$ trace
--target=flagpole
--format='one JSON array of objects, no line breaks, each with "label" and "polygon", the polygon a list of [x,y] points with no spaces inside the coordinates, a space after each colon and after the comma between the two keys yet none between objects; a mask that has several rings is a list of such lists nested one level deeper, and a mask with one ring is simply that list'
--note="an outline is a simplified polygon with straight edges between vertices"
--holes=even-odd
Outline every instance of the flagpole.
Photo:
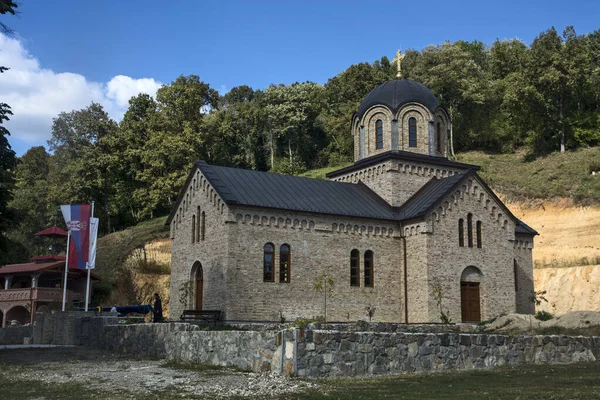
[{"label": "flagpole", "polygon": [[[86,263],[87,272],[86,293],[85,305],[85,309],[86,313],[88,311],[89,297],[90,282],[91,270],[89,267],[89,263]],[[95,201],[92,201],[91,208],[90,223],[90,227],[87,228],[90,229],[91,227],[91,218],[93,218],[94,214],[94,209]]]},{"label": "flagpole", "polygon": [[65,270],[63,288],[62,309],[63,313],[65,310],[66,301],[67,279],[68,267],[69,257],[71,229],[68,230],[67,246],[66,255]]}]

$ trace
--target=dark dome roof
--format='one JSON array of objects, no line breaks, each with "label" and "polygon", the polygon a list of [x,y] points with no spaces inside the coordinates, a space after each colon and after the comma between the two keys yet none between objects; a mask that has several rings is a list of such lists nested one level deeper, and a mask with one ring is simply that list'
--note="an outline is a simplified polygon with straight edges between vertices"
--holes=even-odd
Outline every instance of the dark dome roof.
[{"label": "dark dome roof", "polygon": [[371,107],[378,104],[387,106],[394,114],[401,106],[407,103],[414,102],[422,104],[430,110],[434,112],[439,105],[438,100],[429,88],[417,82],[405,79],[393,80],[380,85],[374,89],[364,98],[357,111],[357,115],[360,117]]}]

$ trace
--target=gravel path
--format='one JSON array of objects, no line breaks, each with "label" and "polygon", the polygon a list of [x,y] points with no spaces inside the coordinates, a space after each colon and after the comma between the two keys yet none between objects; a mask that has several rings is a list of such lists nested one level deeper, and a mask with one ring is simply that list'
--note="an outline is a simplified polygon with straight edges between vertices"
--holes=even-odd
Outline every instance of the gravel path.
[{"label": "gravel path", "polygon": [[195,370],[166,366],[164,360],[141,360],[131,359],[124,355],[103,352],[81,348],[50,348],[52,349],[0,350],[0,366],[21,366],[17,368],[1,368],[0,373],[8,375],[13,379],[29,381],[38,381],[52,384],[73,382],[82,383],[91,390],[116,393],[129,392],[137,394],[154,394],[167,391],[180,393],[183,399],[186,394],[197,396],[207,396],[219,398],[236,397],[268,397],[296,393],[315,387],[314,383],[267,374],[245,373],[225,369],[213,370]]}]

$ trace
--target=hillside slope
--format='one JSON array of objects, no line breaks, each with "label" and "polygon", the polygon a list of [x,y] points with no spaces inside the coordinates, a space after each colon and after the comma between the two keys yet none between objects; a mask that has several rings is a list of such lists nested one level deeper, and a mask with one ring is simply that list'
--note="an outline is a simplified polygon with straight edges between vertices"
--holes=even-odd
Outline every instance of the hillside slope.
[{"label": "hillside slope", "polygon": [[110,296],[97,296],[98,301],[105,305],[112,304],[124,305],[129,304],[147,304],[151,302],[153,293],[157,292],[162,295],[165,311],[168,311],[169,295],[168,291],[170,275],[171,251],[171,242],[168,237],[169,229],[165,225],[166,217],[160,217],[152,220],[146,221],[128,229],[106,235],[98,239],[97,262],[96,272],[102,277],[103,281],[100,285],[99,292],[110,292]]}]

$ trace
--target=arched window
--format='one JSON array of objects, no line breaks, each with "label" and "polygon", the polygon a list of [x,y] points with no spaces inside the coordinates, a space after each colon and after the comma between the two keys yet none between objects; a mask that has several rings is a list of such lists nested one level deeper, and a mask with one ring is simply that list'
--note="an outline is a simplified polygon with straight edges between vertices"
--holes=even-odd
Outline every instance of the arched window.
[{"label": "arched window", "polygon": [[355,249],[351,251],[350,274],[350,282],[351,286],[360,286],[360,278],[359,255],[359,251]]},{"label": "arched window", "polygon": [[205,239],[205,213],[206,212],[202,211],[201,216],[201,229],[200,240],[204,241]]},{"label": "arched window", "polygon": [[473,234],[472,227],[472,215],[473,214],[469,213],[467,219],[467,229],[468,243],[468,247],[473,247]]},{"label": "arched window", "polygon": [[477,248],[482,248],[482,223],[481,221],[477,221],[476,226],[476,232]]},{"label": "arched window", "polygon": [[364,257],[364,286],[367,287],[373,287],[373,268],[374,270],[373,261],[373,252],[369,250],[365,252]]},{"label": "arched window", "polygon": [[376,149],[382,149],[383,147],[383,124],[382,120],[377,120],[376,123]]},{"label": "arched window", "polygon": [[200,236],[201,222],[201,211],[200,206],[198,206],[196,216],[197,214],[196,233],[196,241],[199,242],[200,240],[201,234]]},{"label": "arched window", "polygon": [[441,153],[441,136],[442,138],[441,131],[441,126],[440,122],[437,123],[436,138],[436,146],[438,153]]},{"label": "arched window", "polygon": [[196,239],[196,216],[194,215],[192,215],[192,244],[195,243]]},{"label": "arched window", "polygon": [[516,259],[514,259],[514,269],[513,267],[514,274],[514,278],[515,292],[519,291],[518,286],[518,265]]},{"label": "arched window", "polygon": [[263,268],[263,282],[274,282],[274,246],[271,242],[264,245]]},{"label": "arched window", "polygon": [[410,118],[409,119],[409,147],[417,147],[417,127],[416,118],[412,117]]},{"label": "arched window", "polygon": [[459,237],[459,245],[460,247],[464,247],[464,223],[463,219],[459,219],[458,225]]},{"label": "arched window", "polygon": [[290,281],[291,259],[291,255],[290,246],[284,243],[280,248],[280,283],[289,283]]}]

